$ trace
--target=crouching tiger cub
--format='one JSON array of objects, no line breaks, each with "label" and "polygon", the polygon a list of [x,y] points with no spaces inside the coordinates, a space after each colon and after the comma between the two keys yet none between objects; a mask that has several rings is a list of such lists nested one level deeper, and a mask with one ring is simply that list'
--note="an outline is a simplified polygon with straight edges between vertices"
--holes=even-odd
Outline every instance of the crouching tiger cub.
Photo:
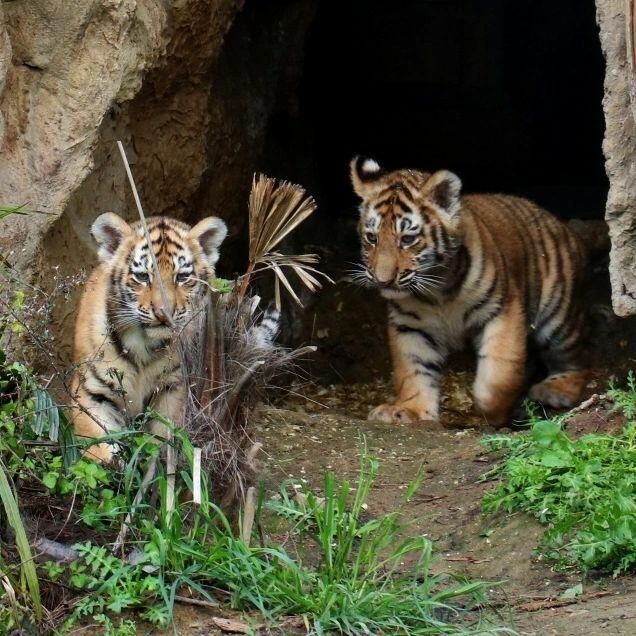
[{"label": "crouching tiger cub", "polygon": [[[227,233],[225,222],[215,217],[207,217],[191,228],[184,223],[165,217],[152,217],[147,220],[150,245],[140,223],[130,225],[117,215],[108,212],[98,217],[90,230],[99,246],[98,254],[100,263],[91,274],[81,300],[75,330],[74,361],[78,367],[72,382],[77,404],[73,414],[73,424],[77,437],[94,439],[122,429],[128,421],[150,407],[167,419],[179,424],[183,416],[185,388],[176,341],[187,330],[194,312],[199,306],[219,256],[219,247]],[[113,444],[101,443],[89,447],[88,452],[96,460],[109,461],[115,449]],[[150,251],[154,253],[164,290],[166,305],[156,276]],[[160,435],[162,428],[155,423],[150,427]]]},{"label": "crouching tiger cub", "polygon": [[405,169],[386,174],[374,160],[357,158],[351,162],[351,178],[355,192],[362,200],[359,228],[363,267],[360,276],[364,282],[376,285],[389,304],[389,339],[397,398],[395,403],[377,406],[368,417],[388,422],[405,422],[439,419],[439,381],[447,354],[470,340],[475,346],[478,361],[473,390],[475,402],[491,424],[499,427],[507,422],[524,386],[528,335],[537,344],[549,372],[547,378],[530,389],[530,397],[552,407],[572,406],[580,397],[586,381],[584,350],[585,315],[578,298],[588,253],[582,237],[531,201],[513,196],[495,195],[460,195],[461,180],[452,172],[440,171],[432,174]]}]

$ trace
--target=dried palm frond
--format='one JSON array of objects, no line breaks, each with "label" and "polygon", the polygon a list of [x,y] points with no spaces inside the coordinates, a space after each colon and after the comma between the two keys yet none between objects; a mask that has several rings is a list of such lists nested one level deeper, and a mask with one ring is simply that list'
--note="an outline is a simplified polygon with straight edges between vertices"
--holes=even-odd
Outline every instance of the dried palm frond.
[{"label": "dried palm frond", "polygon": [[[301,303],[283,270],[292,270],[304,287],[313,292],[322,286],[318,278],[330,279],[313,266],[318,262],[317,256],[311,254],[288,256],[272,250],[316,209],[315,201],[299,185],[275,181],[262,175],[254,179],[249,205],[249,263],[246,273],[228,294],[219,294],[208,287],[201,298],[193,320],[180,335],[181,366],[188,391],[183,423],[198,456],[201,448],[201,468],[208,472],[218,501],[227,507],[245,496],[255,476],[254,458],[260,446],[251,439],[250,415],[276,375],[289,370],[296,360],[315,348],[310,346],[290,351],[278,346],[273,342],[280,325],[280,282],[296,302]],[[276,311],[270,310],[261,315],[258,310],[259,299],[248,295],[249,284],[258,266],[262,270],[272,270],[276,277]],[[167,499],[170,503],[174,495],[174,476],[178,460],[171,431],[167,436],[166,471],[169,477]],[[118,142],[119,147],[144,229],[149,240],[144,214],[122,143]],[[141,497],[152,480],[156,461],[149,468],[137,496]],[[129,520],[124,522],[117,541],[123,541]],[[165,292],[161,286],[162,298],[166,309]],[[155,270],[157,264],[151,249]]]},{"label": "dried palm frond", "polygon": [[[277,181],[261,175],[254,178],[249,204],[249,263],[245,274],[228,294],[210,292],[196,324],[191,331],[192,336],[183,347],[183,366],[188,372],[189,395],[185,420],[185,426],[194,445],[201,448],[202,468],[212,475],[218,501],[227,507],[246,494],[256,475],[254,459],[259,446],[252,438],[250,416],[257,403],[264,397],[276,377],[293,370],[296,361],[315,349],[311,347],[290,350],[276,345],[274,341],[279,325],[281,298],[280,285],[284,287],[295,302],[302,304],[286,273],[292,272],[306,289],[313,293],[321,287],[321,279],[331,281],[316,266],[319,260],[316,254],[287,255],[275,250],[286,237],[314,212],[316,205],[301,186]],[[248,291],[254,272],[274,272],[276,310],[258,311],[259,299],[249,295]]]},{"label": "dried palm frond", "polygon": [[290,269],[294,271],[303,285],[313,292],[322,286],[316,275],[332,283],[330,278],[310,265],[318,262],[317,256],[312,254],[298,255],[284,255],[273,251],[281,242],[288,235],[315,211],[316,203],[312,197],[306,195],[305,189],[298,185],[283,181],[279,182],[263,175],[254,176],[249,202],[249,263],[246,273],[242,278],[239,293],[239,299],[243,297],[253,274],[257,271],[272,270],[275,275],[275,296],[277,308],[281,310],[280,287],[281,283],[296,303],[303,305],[288,279],[285,270]]},{"label": "dried palm frond", "polygon": [[216,499],[226,508],[245,495],[256,476],[254,457],[259,447],[253,439],[250,427],[250,416],[257,403],[262,400],[276,377],[293,368],[296,361],[316,349],[312,346],[291,350],[275,345],[274,340],[278,326],[279,313],[272,309],[261,313],[258,309],[258,298],[246,297],[239,299],[236,292],[222,296],[210,294],[207,311],[200,313],[199,323],[193,330],[195,336],[182,347],[184,366],[188,371],[190,388],[184,426],[193,445],[202,449],[202,469],[212,476]]}]

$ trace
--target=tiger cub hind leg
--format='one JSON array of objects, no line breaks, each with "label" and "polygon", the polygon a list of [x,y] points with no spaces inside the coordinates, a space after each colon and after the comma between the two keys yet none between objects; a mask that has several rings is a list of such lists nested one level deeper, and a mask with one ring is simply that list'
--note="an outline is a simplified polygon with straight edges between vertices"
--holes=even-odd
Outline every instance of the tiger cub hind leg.
[{"label": "tiger cub hind leg", "polygon": [[588,372],[584,370],[576,369],[559,373],[550,374],[546,379],[532,387],[529,392],[529,398],[551,408],[571,408],[577,404],[580,400],[587,381]]},{"label": "tiger cub hind leg", "polygon": [[565,311],[557,313],[557,318],[550,321],[540,330],[536,339],[542,350],[542,357],[548,369],[548,376],[530,388],[529,398],[551,408],[573,408],[580,400],[589,376],[586,362],[585,343],[587,332],[586,314],[572,302],[565,304]]}]

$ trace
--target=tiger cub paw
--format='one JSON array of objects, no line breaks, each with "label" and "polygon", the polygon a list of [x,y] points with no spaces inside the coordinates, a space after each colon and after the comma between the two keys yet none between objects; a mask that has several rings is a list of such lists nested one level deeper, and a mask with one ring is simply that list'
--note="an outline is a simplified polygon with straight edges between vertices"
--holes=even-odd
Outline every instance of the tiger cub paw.
[{"label": "tiger cub paw", "polygon": [[415,422],[436,420],[437,418],[432,416],[429,411],[422,409],[409,408],[398,404],[382,404],[371,411],[367,420],[398,424],[407,423],[415,423]]},{"label": "tiger cub paw", "polygon": [[544,405],[554,408],[570,408],[577,404],[581,397],[585,382],[585,373],[578,371],[574,371],[550,376],[543,381],[535,385],[529,390],[529,398]]},{"label": "tiger cub paw", "polygon": [[86,449],[83,454],[86,458],[103,464],[110,464],[113,460],[115,455],[119,449],[118,449],[117,445],[108,443],[101,443],[90,446]]}]

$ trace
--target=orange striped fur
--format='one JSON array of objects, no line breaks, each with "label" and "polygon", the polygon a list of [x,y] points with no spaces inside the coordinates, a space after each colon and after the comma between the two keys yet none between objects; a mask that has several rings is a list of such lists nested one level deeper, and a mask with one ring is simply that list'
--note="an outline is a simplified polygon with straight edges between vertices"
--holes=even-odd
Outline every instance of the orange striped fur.
[{"label": "orange striped fur", "polygon": [[[100,263],[91,274],[81,300],[75,328],[74,360],[78,368],[72,381],[77,404],[73,413],[74,429],[79,437],[94,439],[124,429],[128,421],[150,408],[177,424],[181,423],[184,410],[185,387],[177,341],[186,338],[193,314],[200,306],[219,255],[218,249],[227,232],[224,221],[210,216],[192,228],[176,220],[164,217],[150,217],[147,222],[151,241],[149,246],[140,223],[130,225],[115,214],[107,213],[97,218],[92,227],[92,233],[98,244]],[[104,442],[89,447],[88,454],[99,461],[110,461],[117,444]],[[150,255],[150,248],[154,252],[167,299],[168,311],[166,312]],[[154,422],[150,429],[158,435],[164,434],[163,427]]]},{"label": "orange striped fur", "polygon": [[374,160],[358,158],[351,162],[351,176],[354,190],[362,200],[359,226],[362,248],[362,266],[356,278],[361,282],[377,286],[389,305],[389,343],[393,362],[396,401],[373,409],[370,418],[394,423],[439,419],[439,386],[444,362],[449,352],[471,342],[477,354],[477,370],[473,388],[475,403],[493,426],[506,425],[524,387],[528,336],[537,344],[550,373],[546,379],[530,389],[530,397],[552,407],[570,407],[579,400],[587,378],[583,347],[587,320],[578,300],[587,257],[585,245],[577,233],[529,200],[507,195],[461,195],[461,180],[451,172],[441,171],[431,174],[408,169],[385,173]]}]

